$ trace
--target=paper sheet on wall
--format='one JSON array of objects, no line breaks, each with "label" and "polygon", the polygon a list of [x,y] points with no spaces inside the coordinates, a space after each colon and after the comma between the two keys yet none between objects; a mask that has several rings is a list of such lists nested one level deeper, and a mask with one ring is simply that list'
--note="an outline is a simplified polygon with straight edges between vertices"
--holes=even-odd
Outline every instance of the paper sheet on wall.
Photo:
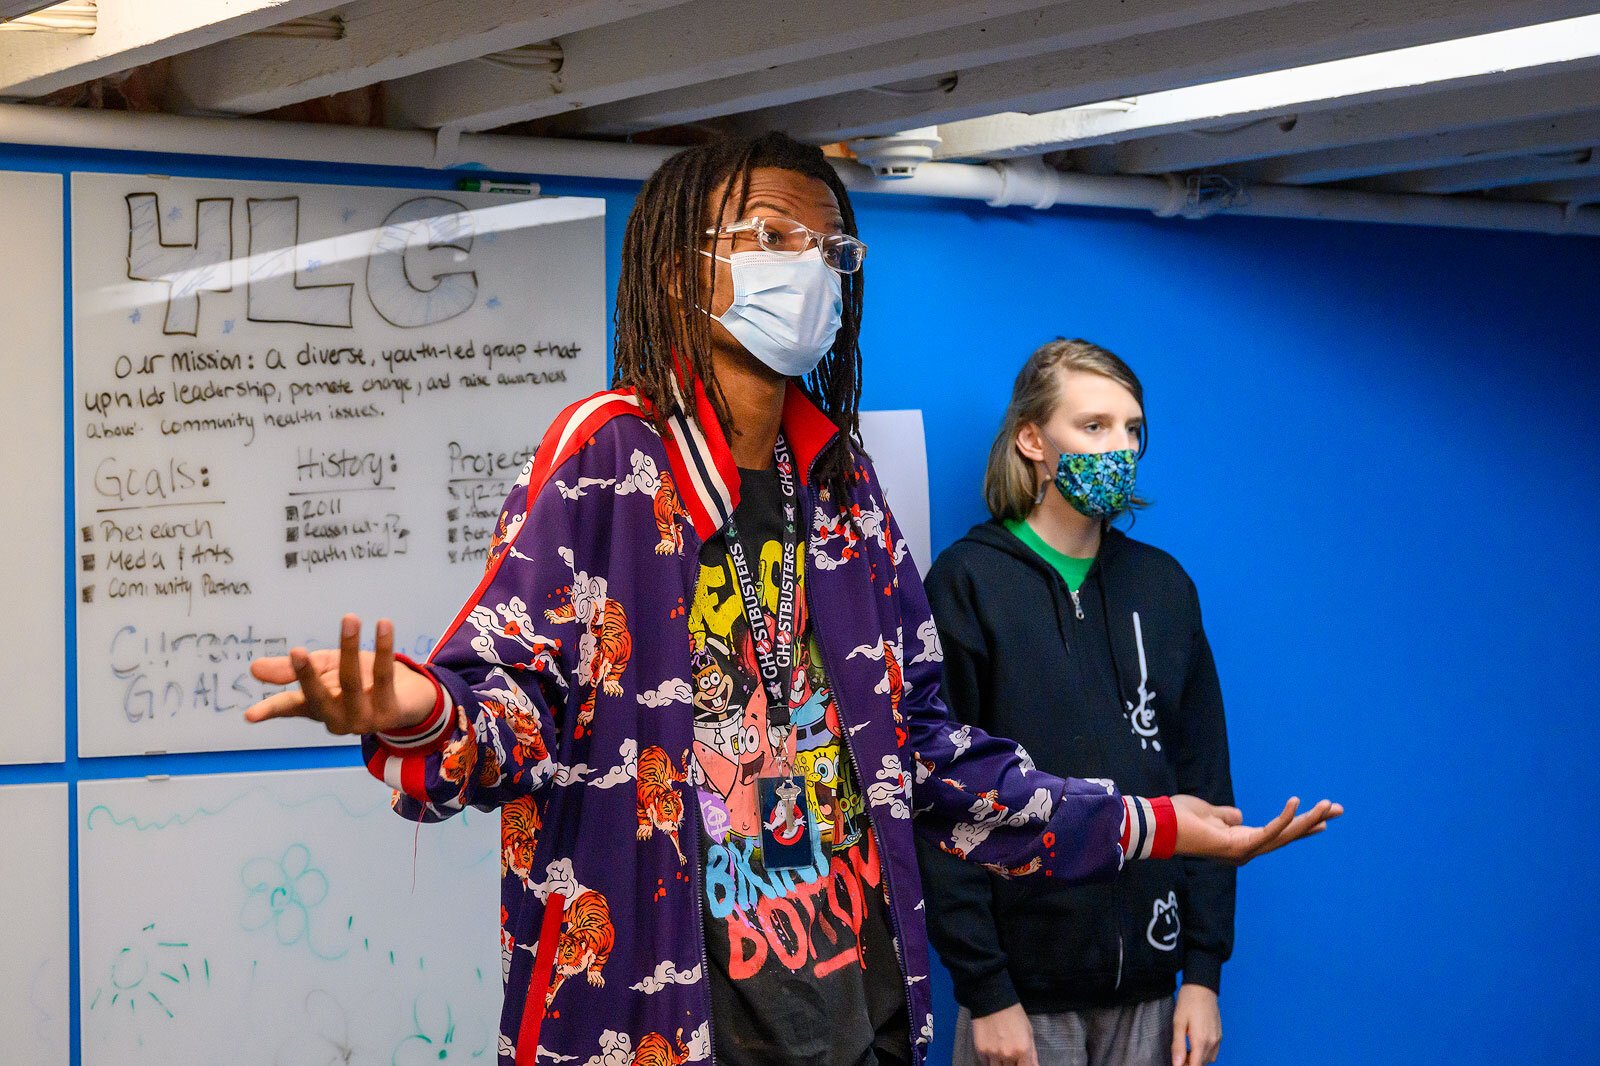
[{"label": "paper sheet on wall", "polygon": [[919,409],[861,412],[861,431],[864,445],[872,460],[891,510],[909,546],[920,573],[925,575],[932,562],[929,481],[922,414]]}]

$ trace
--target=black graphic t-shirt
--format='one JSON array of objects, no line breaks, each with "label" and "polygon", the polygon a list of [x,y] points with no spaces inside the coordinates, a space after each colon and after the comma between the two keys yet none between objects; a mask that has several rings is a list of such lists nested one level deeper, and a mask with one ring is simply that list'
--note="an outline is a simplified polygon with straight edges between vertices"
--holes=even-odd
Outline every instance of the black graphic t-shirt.
[{"label": "black graphic t-shirt", "polygon": [[[804,798],[813,826],[813,863],[800,869],[767,871],[762,862],[757,779],[775,770],[784,733],[768,724],[767,701],[726,540],[720,533],[705,544],[689,624],[694,644],[694,702],[705,923],[716,1059],[723,1066],[896,1066],[910,1061],[907,1005],[888,918],[882,872],[861,789],[842,736],[838,711],[805,615],[803,529],[796,562],[801,591],[791,695],[790,763],[805,780]],[[775,470],[741,471],[741,499],[735,517],[772,631],[782,562],[782,494]]]}]

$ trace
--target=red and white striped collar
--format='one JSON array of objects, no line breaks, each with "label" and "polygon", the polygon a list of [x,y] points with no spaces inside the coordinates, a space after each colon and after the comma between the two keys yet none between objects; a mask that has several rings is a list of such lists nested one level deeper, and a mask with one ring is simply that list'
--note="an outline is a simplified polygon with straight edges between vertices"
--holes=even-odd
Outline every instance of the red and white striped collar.
[{"label": "red and white striped collar", "polygon": [[[678,494],[702,542],[716,534],[732,514],[739,500],[739,474],[714,410],[699,379],[694,380],[694,418],[687,418],[681,410],[666,420],[665,447]],[[602,426],[622,415],[650,418],[651,406],[630,387],[597,393],[571,404],[551,423],[537,448],[528,475],[527,506],[530,513],[534,501],[557,470],[586,444]],[[780,425],[795,456],[803,483],[809,484],[810,468],[817,456],[839,431],[791,380],[787,390]],[[435,653],[448,641],[495,578],[499,565],[512,554],[506,550],[492,560],[475,593],[437,644]]]},{"label": "red and white striped collar", "polygon": [[[739,473],[712,404],[700,379],[693,379],[693,418],[687,417],[683,409],[665,420],[668,432],[664,441],[680,496],[702,541],[707,540],[726,524],[740,498]],[[839,432],[837,426],[809,399],[795,381],[788,382],[781,418],[781,429],[794,454],[802,483],[809,484],[810,470],[815,459]]]}]

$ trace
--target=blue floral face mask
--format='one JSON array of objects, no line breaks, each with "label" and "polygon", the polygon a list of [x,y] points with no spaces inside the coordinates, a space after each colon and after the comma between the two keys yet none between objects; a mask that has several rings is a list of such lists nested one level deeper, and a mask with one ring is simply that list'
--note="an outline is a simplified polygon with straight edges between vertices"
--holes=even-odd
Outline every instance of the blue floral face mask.
[{"label": "blue floral face mask", "polygon": [[1134,498],[1138,453],[1133,450],[1118,450],[1101,453],[1061,453],[1054,478],[1055,486],[1074,509],[1090,518],[1107,518],[1129,509]]}]

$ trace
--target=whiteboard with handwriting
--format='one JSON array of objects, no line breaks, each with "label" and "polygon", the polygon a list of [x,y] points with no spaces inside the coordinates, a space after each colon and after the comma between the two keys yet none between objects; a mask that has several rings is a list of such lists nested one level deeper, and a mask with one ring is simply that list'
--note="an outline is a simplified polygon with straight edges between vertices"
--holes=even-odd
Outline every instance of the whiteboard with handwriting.
[{"label": "whiteboard with handwriting", "polygon": [[309,721],[245,725],[239,713],[265,691],[247,673],[250,658],[336,643],[338,617],[351,610],[367,621],[393,616],[399,650],[423,656],[474,588],[497,524],[498,507],[543,430],[562,407],[604,386],[603,200],[566,197],[532,199],[380,188],[76,174],[72,179],[75,470],[80,753],[89,756],[338,743]]},{"label": "whiteboard with handwriting", "polygon": [[14,519],[5,552],[0,553],[0,583],[14,609],[0,612],[0,669],[8,679],[8,697],[0,709],[0,763],[61,762],[65,752],[65,674],[64,543],[64,347],[62,178],[56,174],[0,173],[0,204],[6,216],[6,246],[25,252],[9,257],[0,291],[0,322],[4,322],[5,342],[0,348],[0,456],[0,495]]},{"label": "whiteboard with handwriting", "polygon": [[223,1062],[235,1066],[377,1065],[496,1061],[502,970],[498,937],[499,815],[469,810],[443,824],[416,826],[389,810],[389,791],[360,769],[81,782],[79,788],[81,1034],[85,1066]]},{"label": "whiteboard with handwriting", "polygon": [[0,786],[0,913],[6,917],[5,947],[0,954],[0,1061],[38,1066],[66,1066],[69,1060],[69,1029],[68,796],[66,784]]}]

